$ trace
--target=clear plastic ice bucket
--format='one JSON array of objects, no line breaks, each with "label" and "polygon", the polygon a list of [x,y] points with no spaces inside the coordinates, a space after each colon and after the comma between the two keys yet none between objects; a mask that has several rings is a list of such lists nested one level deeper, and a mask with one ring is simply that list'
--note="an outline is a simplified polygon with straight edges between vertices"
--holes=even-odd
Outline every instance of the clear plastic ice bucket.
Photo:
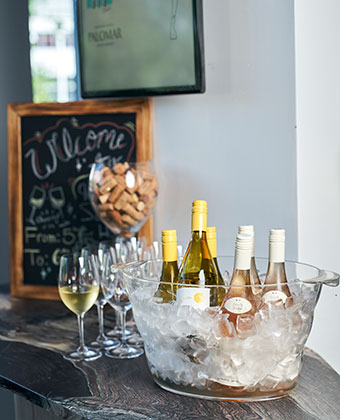
[{"label": "clear plastic ice bucket", "polygon": [[[252,401],[278,398],[286,395],[296,384],[301,370],[304,347],[312,326],[314,310],[321,291],[322,285],[337,286],[339,282],[339,274],[323,270],[310,265],[289,261],[285,263],[289,289],[292,294],[283,305],[281,300],[260,305],[252,317],[246,314],[238,316],[236,322],[229,322],[228,316],[217,308],[199,309],[184,305],[180,305],[175,301],[164,304],[155,294],[159,286],[162,266],[162,260],[151,260],[121,265],[124,281],[132,304],[135,321],[144,341],[147,362],[155,382],[162,388],[179,394],[211,399]],[[233,257],[218,257],[219,268],[226,279],[232,271],[234,262]],[[261,279],[264,279],[268,261],[264,258],[257,258],[256,263]],[[188,286],[179,284],[174,286],[174,297],[177,287]],[[225,292],[229,289],[226,283]]]}]

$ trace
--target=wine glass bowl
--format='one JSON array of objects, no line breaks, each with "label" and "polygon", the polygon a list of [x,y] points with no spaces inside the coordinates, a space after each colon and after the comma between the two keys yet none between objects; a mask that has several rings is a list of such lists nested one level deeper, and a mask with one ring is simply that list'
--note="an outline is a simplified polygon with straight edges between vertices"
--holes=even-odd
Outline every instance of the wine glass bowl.
[{"label": "wine glass bowl", "polygon": [[[323,284],[333,286],[339,285],[339,274],[324,271],[310,265],[285,261],[288,284],[291,294],[286,301],[263,302],[251,315],[240,312],[239,316],[231,319],[218,307],[201,308],[176,302],[176,293],[173,301],[164,303],[157,296],[162,267],[162,260],[151,260],[121,265],[124,281],[133,309],[137,327],[143,339],[147,361],[154,380],[161,388],[180,394],[213,399],[247,401],[256,401],[279,398],[286,395],[295,387],[301,371],[304,347],[312,326],[314,310]],[[234,257],[218,257],[220,270],[232,272]],[[210,289],[222,286],[177,284],[173,288],[194,287],[198,296],[202,287]],[[267,258],[256,258],[256,264],[260,273],[265,273],[268,263]],[[225,284],[224,294],[232,288],[252,288],[252,285],[232,286]]]},{"label": "wine glass bowl", "polygon": [[148,219],[152,213],[158,193],[158,187],[157,178],[152,168],[152,162],[138,162],[132,163],[126,162],[122,163],[120,162],[115,164],[112,168],[101,163],[96,163],[92,165],[89,179],[89,190],[91,203],[96,213],[102,222],[115,234],[128,238],[136,234]]}]

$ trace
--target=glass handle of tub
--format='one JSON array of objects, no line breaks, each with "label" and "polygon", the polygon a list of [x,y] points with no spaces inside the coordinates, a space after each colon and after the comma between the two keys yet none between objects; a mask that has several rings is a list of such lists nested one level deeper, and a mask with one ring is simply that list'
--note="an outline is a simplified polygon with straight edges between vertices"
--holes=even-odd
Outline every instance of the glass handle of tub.
[{"label": "glass handle of tub", "polygon": [[319,281],[328,286],[335,287],[339,285],[339,274],[338,274],[334,272],[325,270],[321,270],[321,277]]}]

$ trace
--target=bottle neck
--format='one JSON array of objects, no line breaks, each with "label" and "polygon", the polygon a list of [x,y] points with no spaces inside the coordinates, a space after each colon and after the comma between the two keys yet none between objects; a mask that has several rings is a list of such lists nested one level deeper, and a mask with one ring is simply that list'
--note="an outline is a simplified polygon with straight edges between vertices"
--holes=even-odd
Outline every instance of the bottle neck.
[{"label": "bottle neck", "polygon": [[254,244],[255,246],[254,241],[254,236],[253,234],[252,242],[251,257],[253,260],[255,256],[255,249]]},{"label": "bottle neck", "polygon": [[218,258],[217,257],[217,252],[216,239],[207,239],[208,246],[211,254],[211,256],[214,259]]},{"label": "bottle neck", "polygon": [[163,261],[166,262],[172,262],[177,261],[177,243],[175,242],[173,243],[162,243],[162,247]]},{"label": "bottle neck", "polygon": [[193,212],[192,215],[192,231],[206,232],[207,222],[207,213],[205,212]]},{"label": "bottle neck", "polygon": [[285,263],[283,262],[269,262],[267,272],[267,277],[273,276],[277,277],[278,275],[281,277],[286,277],[285,270]]},{"label": "bottle neck", "polygon": [[250,270],[248,269],[242,269],[234,268],[234,269],[231,281],[231,286],[239,286],[250,285]]},{"label": "bottle neck", "polygon": [[269,263],[284,263],[285,259],[285,242],[283,241],[281,242],[270,242],[269,247]]},{"label": "bottle neck", "polygon": [[251,258],[251,249],[244,250],[242,249],[237,249],[237,247],[235,251],[234,266],[234,271],[237,270],[250,270]]}]

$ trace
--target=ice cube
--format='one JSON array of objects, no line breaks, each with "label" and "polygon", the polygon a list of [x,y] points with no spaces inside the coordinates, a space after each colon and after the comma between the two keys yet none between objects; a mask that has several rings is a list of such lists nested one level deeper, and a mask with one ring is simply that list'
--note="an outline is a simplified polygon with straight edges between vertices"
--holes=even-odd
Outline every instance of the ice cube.
[{"label": "ice cube", "polygon": [[254,318],[253,316],[245,315],[240,315],[237,317],[236,324],[236,330],[239,338],[246,338],[250,336],[256,334],[256,329],[255,325]]},{"label": "ice cube", "polygon": [[281,378],[269,374],[262,380],[261,381],[259,385],[260,385],[260,390],[265,391],[270,390],[274,390],[279,384],[281,380]]}]

